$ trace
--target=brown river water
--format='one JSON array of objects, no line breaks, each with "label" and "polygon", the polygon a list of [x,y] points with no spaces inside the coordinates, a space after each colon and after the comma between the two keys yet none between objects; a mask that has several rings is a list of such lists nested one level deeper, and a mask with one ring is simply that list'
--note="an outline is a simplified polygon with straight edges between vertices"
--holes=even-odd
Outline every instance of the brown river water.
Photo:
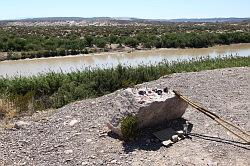
[{"label": "brown river water", "polygon": [[122,52],[91,54],[71,56],[59,57],[44,58],[34,59],[14,60],[4,61],[0,62],[0,77],[13,76],[27,76],[36,75],[40,73],[43,74],[51,71],[60,72],[69,72],[77,70],[83,70],[87,67],[96,68],[98,67],[103,68],[113,67],[119,65],[117,64],[136,66],[142,64],[155,64],[160,62],[163,60],[173,61],[174,60],[181,60],[207,56],[214,57],[228,55],[246,56],[250,56],[250,43],[245,44],[237,44],[221,46],[216,46],[208,48],[190,49],[162,49],[143,51],[135,51],[131,53]]}]

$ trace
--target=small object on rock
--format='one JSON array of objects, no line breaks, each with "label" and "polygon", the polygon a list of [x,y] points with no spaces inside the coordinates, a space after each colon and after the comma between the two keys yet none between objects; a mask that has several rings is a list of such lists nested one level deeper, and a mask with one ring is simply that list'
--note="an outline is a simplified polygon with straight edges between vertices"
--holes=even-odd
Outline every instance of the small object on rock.
[{"label": "small object on rock", "polygon": [[172,138],[173,143],[174,142],[178,142],[178,135],[173,135]]},{"label": "small object on rock", "polygon": [[73,121],[72,119],[69,123],[70,126],[73,126],[80,121],[76,120],[75,118]]},{"label": "small object on rock", "polygon": [[166,87],[162,90],[166,93],[168,93],[168,88]]},{"label": "small object on rock", "polygon": [[162,90],[158,90],[155,92],[159,95],[162,95]]},{"label": "small object on rock", "polygon": [[167,141],[163,141],[162,144],[167,147],[173,144],[173,143],[175,143],[170,140],[165,140]]},{"label": "small object on rock", "polygon": [[146,91],[141,90],[137,93],[140,95],[145,95],[146,93]]},{"label": "small object on rock", "polygon": [[157,89],[153,89],[152,91],[156,93],[157,93]]}]

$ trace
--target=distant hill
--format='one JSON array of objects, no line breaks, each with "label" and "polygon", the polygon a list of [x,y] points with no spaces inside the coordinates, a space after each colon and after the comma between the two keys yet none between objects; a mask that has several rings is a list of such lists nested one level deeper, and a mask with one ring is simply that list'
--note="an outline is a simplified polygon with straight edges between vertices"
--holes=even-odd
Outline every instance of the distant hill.
[{"label": "distant hill", "polygon": [[212,23],[221,22],[219,23],[227,22],[231,23],[242,22],[250,18],[198,18],[196,19],[172,19],[169,21],[176,22],[208,22]]},{"label": "distant hill", "polygon": [[42,18],[32,18],[13,20],[4,20],[0,21],[0,25],[18,25],[31,26],[62,25],[77,25],[81,26],[94,25],[100,26],[107,25],[127,25],[127,24],[131,25],[152,24],[158,24],[177,23],[185,22],[196,23],[217,23],[215,22],[224,23],[234,23],[245,22],[249,22],[250,18],[205,18],[183,19],[147,19],[133,18],[125,17],[114,17],[116,18],[108,17],[95,17],[91,18],[75,17],[46,17]]}]

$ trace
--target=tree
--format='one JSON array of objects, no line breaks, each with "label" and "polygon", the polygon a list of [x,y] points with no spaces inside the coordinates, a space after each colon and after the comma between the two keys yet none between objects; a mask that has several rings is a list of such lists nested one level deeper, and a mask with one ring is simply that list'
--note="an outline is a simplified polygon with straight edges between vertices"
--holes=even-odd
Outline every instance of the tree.
[{"label": "tree", "polygon": [[105,39],[101,38],[98,38],[96,39],[94,44],[98,47],[101,48],[105,48],[105,47],[107,43]]},{"label": "tree", "polygon": [[92,36],[85,36],[85,38],[84,38],[86,46],[91,47],[92,47],[93,43],[94,40]]},{"label": "tree", "polygon": [[125,40],[125,44],[134,48],[136,48],[139,43],[138,40],[132,37],[130,37]]}]

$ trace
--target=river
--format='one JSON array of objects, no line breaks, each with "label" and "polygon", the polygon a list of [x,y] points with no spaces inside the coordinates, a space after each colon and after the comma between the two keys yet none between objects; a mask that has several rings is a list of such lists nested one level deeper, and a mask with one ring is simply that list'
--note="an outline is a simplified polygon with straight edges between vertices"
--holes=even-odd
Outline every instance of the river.
[{"label": "river", "polygon": [[96,67],[105,68],[116,66],[119,64],[135,66],[141,64],[154,64],[160,62],[165,59],[169,61],[187,59],[205,56],[216,57],[222,55],[231,55],[246,56],[250,56],[250,43],[245,44],[234,44],[230,45],[216,46],[207,48],[203,48],[171,49],[159,49],[143,51],[136,51],[129,53],[123,52],[107,53],[91,54],[71,56],[60,57],[42,58],[35,59],[13,60],[4,61],[0,62],[0,76],[6,77],[7,76],[27,76],[36,75],[40,73],[43,74],[51,71],[60,72],[69,72],[77,70],[83,70],[87,67],[96,68]]}]

